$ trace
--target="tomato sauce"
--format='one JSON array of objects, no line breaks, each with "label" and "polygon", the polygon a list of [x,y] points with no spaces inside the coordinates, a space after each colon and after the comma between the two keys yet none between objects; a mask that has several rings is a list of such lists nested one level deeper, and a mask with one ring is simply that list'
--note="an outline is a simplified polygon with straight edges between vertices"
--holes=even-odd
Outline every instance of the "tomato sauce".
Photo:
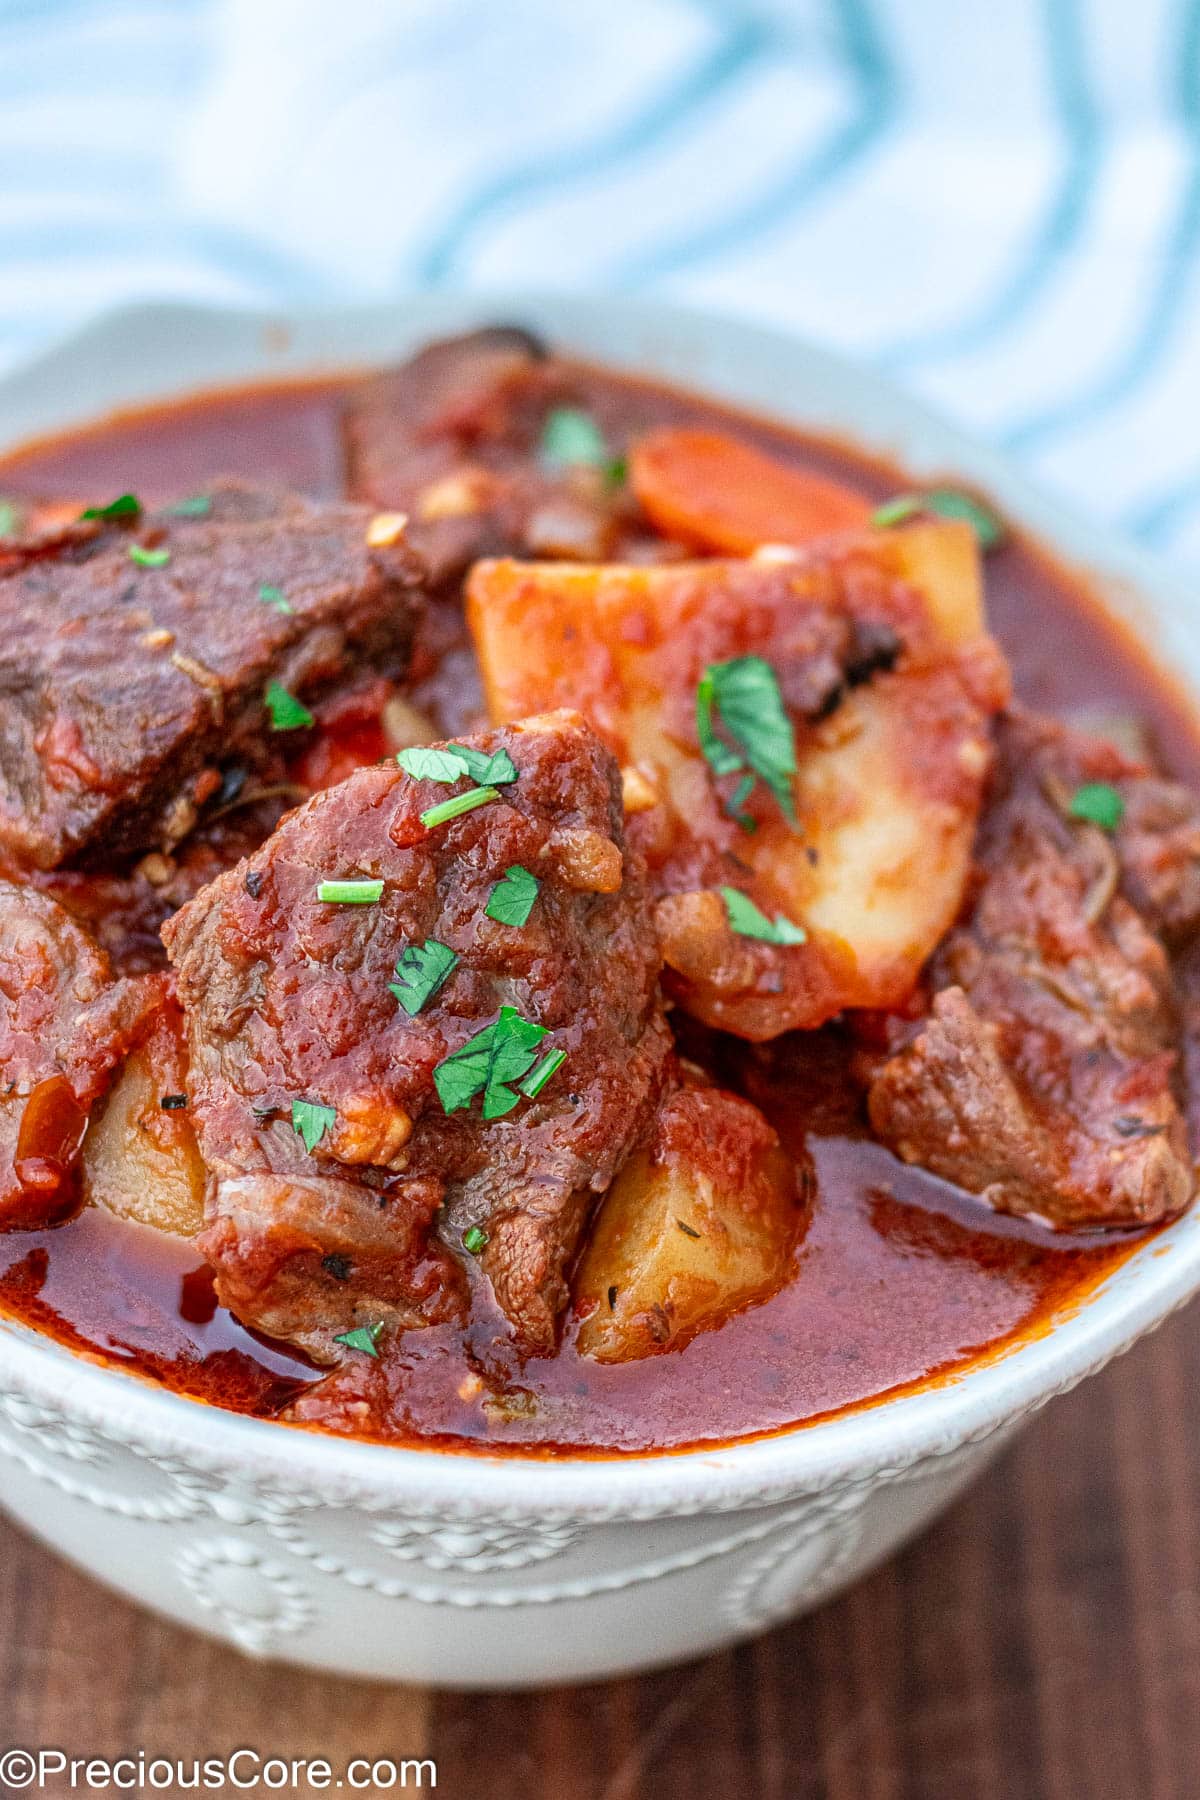
[{"label": "tomato sauce", "polygon": [[[89,1208],[58,1229],[0,1234],[0,1308],[76,1349],[211,1404],[353,1434],[461,1448],[501,1446],[523,1454],[639,1452],[734,1440],[815,1419],[943,1376],[1048,1324],[1078,1301],[1140,1241],[1136,1235],[1056,1235],[1026,1221],[998,1216],[946,1183],[904,1165],[867,1136],[840,1032],[832,1028],[757,1048],[728,1041],[708,1046],[722,1080],[756,1101],[797,1156],[806,1149],[817,1172],[814,1207],[793,1280],[777,1295],[681,1348],[622,1365],[600,1366],[576,1354],[571,1320],[556,1357],[521,1361],[482,1292],[465,1333],[446,1326],[406,1333],[384,1358],[351,1357],[331,1375],[246,1330],[216,1304],[208,1273],[192,1246]],[[0,465],[0,495],[96,499],[131,490],[153,505],[224,472],[336,496],[345,486],[339,414],[348,380],[222,393],[130,415],[16,452]],[[1019,536],[986,561],[990,623],[1013,664],[1018,694],[1036,708],[1070,718],[1095,709],[1137,718],[1170,774],[1200,785],[1200,728],[1122,628],[1102,612],[1083,582]],[[851,451],[662,387],[585,369],[585,399],[608,430],[631,435],[660,423],[729,424],[776,456],[852,483],[873,501],[909,486],[899,471]],[[381,753],[377,726],[367,705],[330,721],[300,778],[315,788]],[[445,658],[421,692],[450,736],[479,708],[477,676],[454,629],[445,630]]]}]

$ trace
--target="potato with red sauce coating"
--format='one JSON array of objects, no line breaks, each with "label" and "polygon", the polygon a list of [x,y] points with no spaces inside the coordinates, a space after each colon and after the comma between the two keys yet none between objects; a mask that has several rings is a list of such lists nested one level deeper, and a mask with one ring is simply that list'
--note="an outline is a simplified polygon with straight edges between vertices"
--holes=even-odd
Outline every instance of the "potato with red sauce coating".
[{"label": "potato with red sauce coating", "polygon": [[805,1221],[799,1172],[768,1122],[750,1102],[718,1088],[689,1083],[665,1099],[648,1140],[626,1162],[603,1202],[572,1288],[581,1317],[579,1351],[601,1362],[623,1362],[679,1347],[701,1331],[719,1327],[736,1311],[767,1298],[794,1274],[796,1254]]},{"label": "potato with red sauce coating", "polygon": [[985,625],[977,543],[968,525],[944,521],[836,540],[761,560],[718,560],[656,568],[494,562],[477,564],[470,577],[468,611],[493,719],[569,702],[581,709],[624,766],[631,837],[646,854],[671,999],[709,1024],[754,1041],[821,1024],[844,1009],[897,1005],[905,999],[961,904],[990,752],[989,722],[1009,694],[1006,664]]}]

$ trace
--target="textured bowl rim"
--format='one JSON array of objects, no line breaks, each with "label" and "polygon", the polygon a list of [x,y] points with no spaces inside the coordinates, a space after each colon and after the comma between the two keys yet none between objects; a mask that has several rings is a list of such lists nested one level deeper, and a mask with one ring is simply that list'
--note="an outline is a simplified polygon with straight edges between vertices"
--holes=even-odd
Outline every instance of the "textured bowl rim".
[{"label": "textured bowl rim", "polygon": [[[0,1320],[0,1399],[76,1421],[154,1458],[179,1458],[232,1488],[283,1487],[301,1503],[400,1508],[428,1516],[620,1520],[757,1506],[845,1482],[864,1483],[984,1440],[1098,1369],[1200,1289],[1200,1206],[1144,1245],[1055,1323],[920,1389],[747,1442],[659,1454],[543,1458],[372,1444],[238,1415],[169,1392],[139,1377],[82,1356],[12,1321]],[[1170,572],[1034,489],[1004,462],[871,373],[778,331],[659,303],[536,293],[423,296],[382,306],[343,307],[286,315],[163,303],[112,312],[0,383],[0,410],[9,444],[129,405],[254,376],[271,379],[382,360],[425,338],[500,318],[522,319],[585,354],[714,391],[734,402],[892,454],[916,474],[956,474],[983,488],[1067,562],[1085,565],[1110,609],[1129,620],[1168,678],[1190,668],[1200,678],[1200,637],[1188,624],[1189,594]]]}]

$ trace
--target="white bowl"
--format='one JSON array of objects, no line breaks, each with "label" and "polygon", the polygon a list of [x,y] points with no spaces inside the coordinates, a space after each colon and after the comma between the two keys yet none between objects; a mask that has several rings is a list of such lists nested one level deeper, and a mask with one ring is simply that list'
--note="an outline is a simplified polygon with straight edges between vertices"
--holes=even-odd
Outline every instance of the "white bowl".
[{"label": "white bowl", "polygon": [[[86,1360],[11,1322],[0,1322],[0,1447],[4,1504],[40,1537],[129,1596],[252,1653],[361,1676],[498,1687],[592,1678],[687,1658],[785,1619],[853,1581],[941,1510],[1030,1413],[1126,1348],[1200,1288],[1200,1208],[1142,1247],[1093,1294],[1050,1329],[910,1395],[747,1444],[665,1456],[538,1461],[359,1444],[222,1412]],[[0,386],[0,417],[10,443],[132,402],[240,379],[388,361],[432,336],[497,319],[522,320],[582,353],[684,382],[894,455],[914,471],[966,476],[1071,560],[1088,564],[1113,607],[1134,618],[1166,667],[1200,684],[1200,637],[1189,598],[1166,574],[1029,490],[1009,469],[867,373],[774,333],[643,303],[495,295],[486,299],[423,298],[392,306],[275,318],[160,305],[116,314]]]}]

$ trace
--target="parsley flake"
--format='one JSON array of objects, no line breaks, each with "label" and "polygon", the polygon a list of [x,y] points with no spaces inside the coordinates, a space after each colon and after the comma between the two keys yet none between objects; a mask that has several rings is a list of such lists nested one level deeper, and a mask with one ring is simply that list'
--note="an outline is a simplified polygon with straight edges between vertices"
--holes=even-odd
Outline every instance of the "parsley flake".
[{"label": "parsley flake", "polygon": [[304,1143],[306,1151],[310,1154],[336,1120],[336,1109],[304,1099],[297,1099],[292,1102],[291,1121],[294,1130]]},{"label": "parsley flake", "polygon": [[135,495],[126,493],[105,505],[85,509],[80,515],[81,522],[94,520],[103,521],[136,518],[142,511],[141,503]]},{"label": "parsley flake", "polygon": [[373,1357],[378,1358],[378,1343],[384,1329],[384,1321],[377,1321],[367,1326],[355,1328],[343,1334],[336,1334],[333,1341]]},{"label": "parsley flake", "polygon": [[376,903],[382,896],[384,884],[383,879],[324,880],[317,885],[317,900],[332,904],[366,905]]},{"label": "parsley flake", "polygon": [[[785,709],[775,672],[763,658],[751,655],[707,666],[698,686],[696,704],[697,732],[701,750],[716,775],[721,776],[748,769],[764,779],[793,827],[797,825],[791,781],[797,770],[793,727]],[[743,779],[731,804],[736,818],[752,788]],[[737,746],[732,748],[716,733],[715,716],[719,717]]]},{"label": "parsley flake", "polygon": [[443,985],[459,961],[458,955],[445,944],[431,938],[419,945],[410,945],[404,950],[395,966],[397,982],[389,984],[389,990],[410,1017],[415,1016]]},{"label": "parsley flake", "polygon": [[539,891],[540,883],[526,868],[519,864],[509,866],[504,876],[493,888],[485,909],[486,916],[500,923],[518,928],[524,927],[528,920]]},{"label": "parsley flake", "polygon": [[463,761],[467,773],[478,784],[496,786],[509,784],[518,778],[518,771],[507,750],[503,748],[490,754],[460,743],[451,743],[449,750]]},{"label": "parsley flake", "polygon": [[1082,784],[1070,799],[1069,812],[1072,817],[1091,823],[1108,833],[1114,832],[1121,823],[1125,813],[1125,803],[1119,791],[1109,783],[1096,782]]},{"label": "parsley flake", "polygon": [[170,551],[167,547],[157,548],[150,548],[137,544],[131,544],[128,550],[129,558],[137,565],[147,568],[157,568],[165,566],[170,560]]},{"label": "parsley flake", "polygon": [[281,589],[271,584],[262,584],[259,590],[259,599],[281,615],[294,615],[294,609]]},{"label": "parsley flake", "polygon": [[445,1113],[449,1114],[469,1106],[476,1094],[483,1093],[483,1118],[489,1121],[504,1116],[518,1104],[520,1096],[510,1085],[527,1075],[536,1060],[537,1047],[546,1034],[546,1028],[524,1019],[513,1007],[502,1005],[498,1017],[434,1067],[434,1082]]},{"label": "parsley flake", "polygon": [[23,517],[23,510],[19,504],[10,500],[0,500],[0,537],[16,536],[21,528]]},{"label": "parsley flake", "polygon": [[449,784],[467,776],[480,785],[497,786],[516,781],[518,772],[506,749],[489,754],[465,745],[455,743],[444,747],[412,746],[397,752],[396,761],[405,772],[417,779],[427,779]]},{"label": "parsley flake", "polygon": [[582,408],[560,407],[549,412],[544,423],[539,446],[541,460],[553,470],[578,466],[593,467],[601,471],[610,486],[620,486],[627,479],[627,465],[625,457],[614,454],[594,418]]},{"label": "parsley flake", "polygon": [[745,832],[752,833],[757,830],[757,821],[745,808],[745,804],[753,790],[757,778],[751,773],[746,773],[739,781],[731,796],[724,802],[723,809]]},{"label": "parsley flake", "polygon": [[498,790],[493,786],[473,788],[422,812],[419,816],[422,824],[429,830],[500,798]]},{"label": "parsley flake", "polygon": [[489,1234],[478,1226],[471,1226],[463,1233],[462,1242],[464,1248],[470,1255],[479,1255],[489,1242]]},{"label": "parsley flake", "polygon": [[992,509],[974,496],[956,489],[943,487],[895,496],[877,508],[870,519],[876,528],[885,528],[903,523],[922,514],[933,514],[942,518],[964,520],[974,528],[982,550],[986,552],[998,549],[1007,538],[1007,527]]},{"label": "parsley flake", "polygon": [[721,887],[719,890],[725,903],[731,928],[736,934],[778,945],[800,945],[807,941],[807,932],[779,913],[773,922],[747,895],[732,887]]},{"label": "parsley flake", "polygon": [[206,518],[213,510],[213,499],[209,494],[197,494],[182,499],[164,509],[168,516],[184,518]]},{"label": "parsley flake", "polygon": [[540,1062],[520,1083],[521,1092],[528,1098],[533,1099],[537,1097],[548,1082],[566,1060],[566,1052],[560,1049],[556,1049],[547,1053]]},{"label": "parsley flake", "polygon": [[306,706],[275,679],[268,682],[264,694],[264,701],[270,714],[272,731],[286,731],[309,727],[315,722],[313,716]]},{"label": "parsley flake", "polygon": [[400,768],[415,779],[431,780],[449,784],[467,776],[469,772],[464,760],[452,751],[440,748],[415,745],[398,751],[395,759]]}]

